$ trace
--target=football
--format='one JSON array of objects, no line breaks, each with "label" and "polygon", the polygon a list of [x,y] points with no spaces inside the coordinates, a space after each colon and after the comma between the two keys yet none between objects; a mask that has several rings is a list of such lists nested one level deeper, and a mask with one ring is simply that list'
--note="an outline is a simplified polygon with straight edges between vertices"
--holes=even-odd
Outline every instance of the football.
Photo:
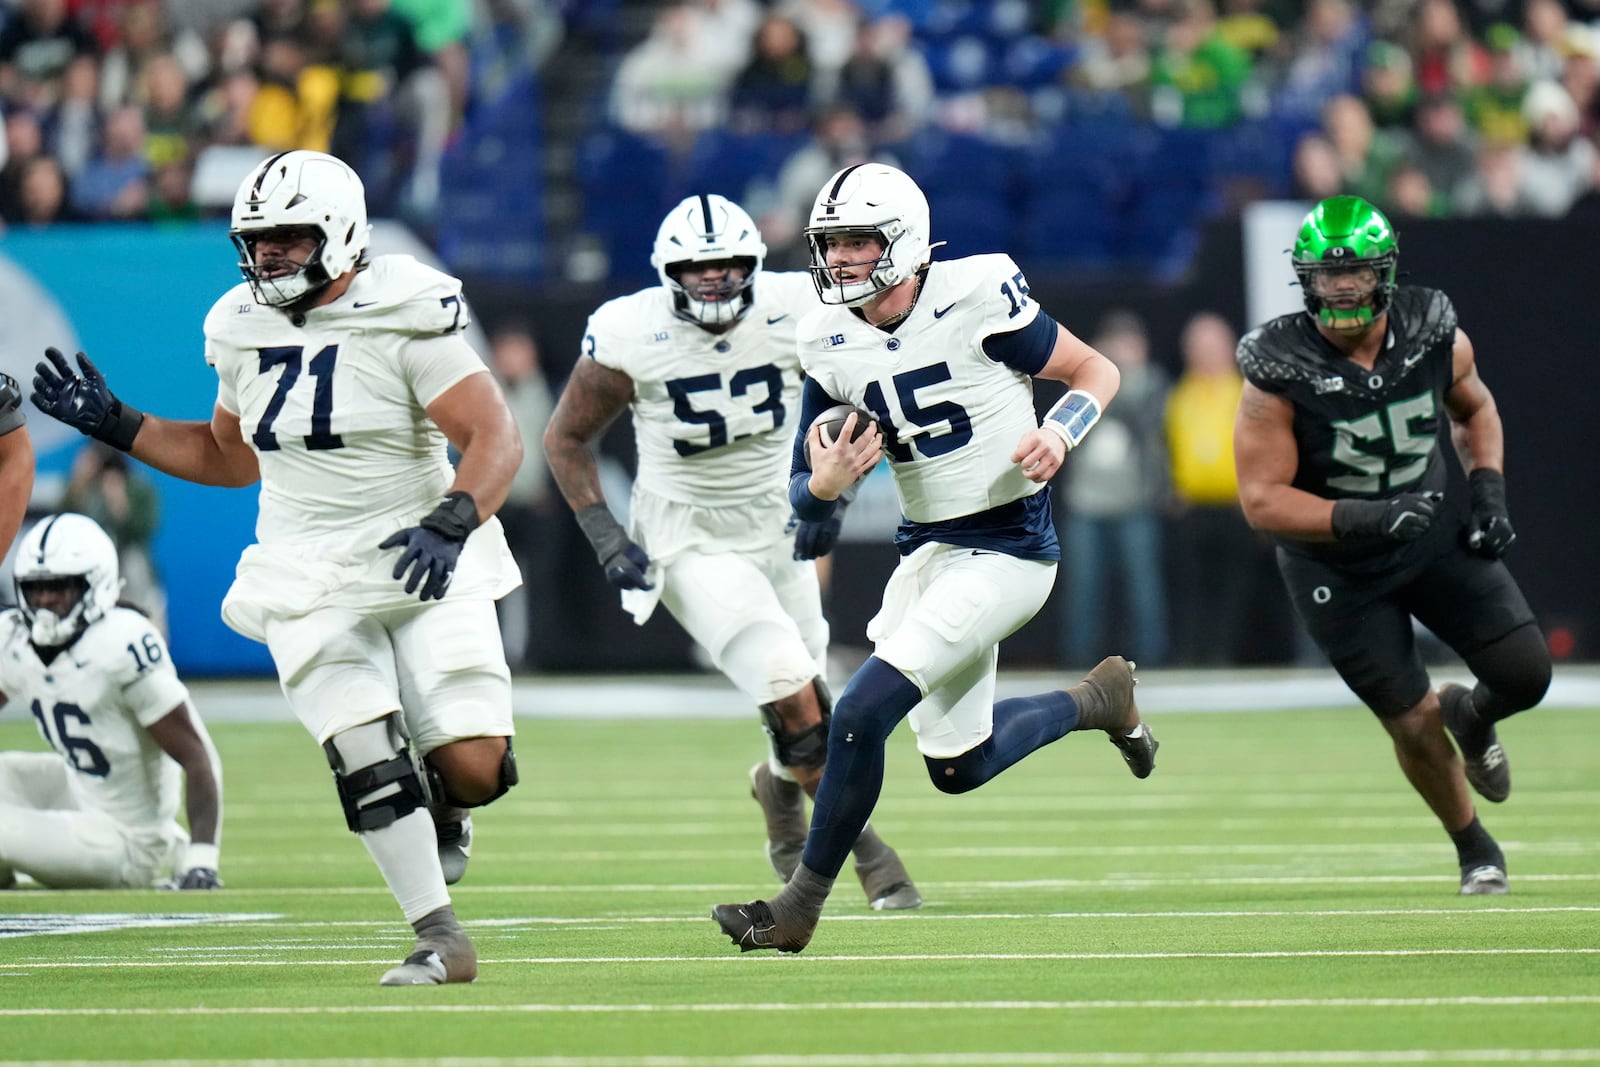
[{"label": "football", "polygon": [[[820,435],[825,444],[832,445],[842,433],[845,422],[852,413],[858,415],[851,441],[858,439],[877,422],[872,412],[846,404],[841,404],[824,410],[811,425],[820,427]],[[810,464],[809,433],[805,445],[806,462]]]}]

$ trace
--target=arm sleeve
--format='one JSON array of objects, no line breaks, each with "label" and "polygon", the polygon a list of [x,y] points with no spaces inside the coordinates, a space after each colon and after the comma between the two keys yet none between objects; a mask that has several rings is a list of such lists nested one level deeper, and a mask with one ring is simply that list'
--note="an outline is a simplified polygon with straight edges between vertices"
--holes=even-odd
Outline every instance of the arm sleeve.
[{"label": "arm sleeve", "polygon": [[797,515],[804,521],[820,521],[827,518],[834,510],[837,502],[820,500],[811,493],[808,486],[811,468],[805,457],[805,438],[812,424],[822,412],[844,402],[832,396],[813,378],[807,378],[803,389],[800,413],[791,461],[790,500]]},{"label": "arm sleeve", "polygon": [[991,334],[983,340],[983,349],[988,358],[1029,376],[1037,376],[1047,364],[1053,352],[1059,331],[1057,321],[1041,310],[1025,327],[1009,332]]}]

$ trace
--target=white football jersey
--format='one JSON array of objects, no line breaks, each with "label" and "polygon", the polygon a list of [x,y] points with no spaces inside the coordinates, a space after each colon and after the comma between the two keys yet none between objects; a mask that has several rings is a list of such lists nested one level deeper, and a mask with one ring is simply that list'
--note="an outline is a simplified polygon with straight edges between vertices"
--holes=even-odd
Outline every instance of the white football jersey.
[{"label": "white football jersey", "polygon": [[1039,492],[1045,485],[1029,481],[1011,458],[1024,434],[1038,427],[1031,377],[988,357],[982,347],[986,337],[1025,328],[1038,314],[1022,272],[1008,255],[990,254],[931,264],[913,312],[891,333],[872,327],[847,308],[825,305],[813,309],[800,323],[797,340],[805,371],[833,398],[874,411],[895,436],[885,447],[903,514],[912,522],[929,523],[975,514]]},{"label": "white football jersey", "polygon": [[176,674],[164,641],[149,620],[132,609],[114,608],[46,666],[29,641],[29,624],[15,608],[0,614],[0,688],[9,704],[31,714],[43,738],[72,769],[71,786],[81,807],[102,811],[143,839],[170,842],[186,838],[177,821],[183,785],[182,767],[162,751],[145,729],[188,701],[188,691]]},{"label": "white football jersey", "polygon": [[758,492],[786,500],[788,467],[803,378],[795,343],[797,320],[818,302],[808,274],[797,272],[761,272],[753,286],[753,307],[727,332],[716,335],[674,315],[670,291],[661,285],[609,301],[592,313],[583,343],[582,355],[630,376],[636,388],[631,402],[638,455],[637,483],[644,491],[677,502],[710,508],[749,504]]},{"label": "white football jersey", "polygon": [[[239,416],[244,439],[258,455],[261,474],[256,540],[240,569],[243,599],[277,612],[279,596],[299,611],[311,610],[327,593],[376,607],[414,601],[388,573],[399,553],[376,548],[390,533],[413,525],[441,501],[454,479],[446,437],[427,415],[425,407],[469,375],[489,371],[461,333],[469,319],[458,280],[404,255],[376,256],[338,300],[295,317],[256,303],[247,284],[238,285],[215,304],[205,320],[205,356],[218,375],[218,404]],[[451,593],[502,595],[519,582],[498,522],[492,519],[472,534],[455,575]],[[230,624],[255,638],[260,626],[229,617]]]}]

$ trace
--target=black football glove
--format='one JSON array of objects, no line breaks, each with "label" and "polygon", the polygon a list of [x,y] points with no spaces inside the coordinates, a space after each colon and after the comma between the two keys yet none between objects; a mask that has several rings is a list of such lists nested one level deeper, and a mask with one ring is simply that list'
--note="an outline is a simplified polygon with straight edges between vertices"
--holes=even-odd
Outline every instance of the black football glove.
[{"label": "black football glove", "polygon": [[142,413],[118,400],[110,391],[103,376],[83,352],[75,354],[79,369],[74,371],[58,348],[46,348],[47,361],[36,363],[31,400],[39,410],[85,434],[125,452],[130,450],[144,418]]},{"label": "black football glove", "polygon": [[457,561],[468,536],[478,525],[476,504],[470,494],[458,490],[446,496],[445,500],[421,520],[418,526],[403,529],[389,536],[378,547],[383,550],[399,547],[403,549],[392,575],[398,581],[410,570],[405,586],[407,594],[420,591],[420,600],[442,599],[448,590]]},{"label": "black football glove", "polygon": [[1445,499],[1439,491],[1403,492],[1395,497],[1382,500],[1341,500],[1335,503],[1332,515],[1332,530],[1338,539],[1383,539],[1400,542],[1414,541],[1422,537],[1432,525],[1439,505]]},{"label": "black football glove", "polygon": [[1488,558],[1500,558],[1516,540],[1516,534],[1510,522],[1506,503],[1504,478],[1502,472],[1488,468],[1477,468],[1469,474],[1472,516],[1468,530],[1467,543],[1472,550]]},{"label": "black football glove", "polygon": [[210,890],[222,888],[222,883],[216,870],[204,867],[196,867],[188,870],[177,882],[175,886],[176,890]]},{"label": "black football glove", "polygon": [[793,559],[798,560],[813,560],[827,555],[834,547],[838,540],[842,525],[837,511],[827,519],[817,522],[798,520],[795,530]]},{"label": "black football glove", "polygon": [[604,503],[596,503],[578,510],[575,514],[576,520],[593,548],[609,584],[618,589],[650,590],[654,587],[647,574],[650,561],[647,553],[631,540]]}]

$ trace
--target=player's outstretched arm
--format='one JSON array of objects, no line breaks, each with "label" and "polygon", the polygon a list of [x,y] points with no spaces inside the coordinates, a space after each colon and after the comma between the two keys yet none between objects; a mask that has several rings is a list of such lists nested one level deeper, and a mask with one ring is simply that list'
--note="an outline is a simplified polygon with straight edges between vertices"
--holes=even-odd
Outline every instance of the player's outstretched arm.
[{"label": "player's outstretched arm", "polygon": [[4,556],[14,540],[29,503],[35,474],[35,457],[27,427],[20,426],[0,436],[0,557]]},{"label": "player's outstretched arm", "polygon": [[153,467],[176,477],[201,484],[235,488],[253,485],[261,479],[257,455],[243,439],[239,416],[217,404],[210,422],[195,420],[172,420],[146,414],[129,454]]},{"label": "player's outstretched arm", "polygon": [[218,876],[222,794],[222,776],[220,760],[206,730],[185,701],[147,728],[150,736],[164,752],[180,765],[185,775],[186,812],[191,841],[188,852],[175,875],[175,889],[213,889],[221,886]]},{"label": "player's outstretched arm", "polygon": [[256,456],[243,441],[238,416],[217,405],[210,422],[195,420],[168,420],[146,414],[119,400],[111,391],[99,369],[80,351],[74,367],[56,348],[48,348],[45,360],[36,364],[31,400],[40,411],[94,438],[130,454],[165,473],[197,483],[233,487],[249,485],[260,479]]}]

